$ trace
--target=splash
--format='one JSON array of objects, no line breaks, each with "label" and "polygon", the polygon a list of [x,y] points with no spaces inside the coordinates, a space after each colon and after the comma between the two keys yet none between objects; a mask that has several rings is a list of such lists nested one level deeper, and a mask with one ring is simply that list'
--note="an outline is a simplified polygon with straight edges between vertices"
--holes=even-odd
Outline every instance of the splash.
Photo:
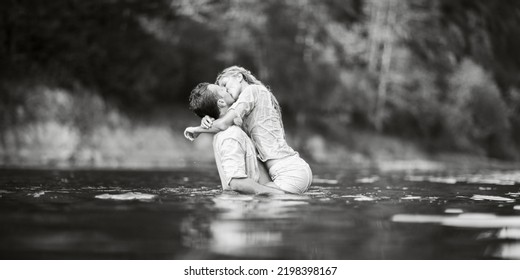
[{"label": "splash", "polygon": [[45,191],[40,191],[38,192],[37,192],[29,194],[27,194],[36,198],[40,198],[39,197],[44,195],[45,193]]}]

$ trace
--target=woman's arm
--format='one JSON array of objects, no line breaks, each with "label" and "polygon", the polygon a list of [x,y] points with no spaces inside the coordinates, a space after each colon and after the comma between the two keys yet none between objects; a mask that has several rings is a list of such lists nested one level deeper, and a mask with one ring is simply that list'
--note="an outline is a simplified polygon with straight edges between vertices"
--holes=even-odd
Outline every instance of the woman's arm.
[{"label": "woman's arm", "polygon": [[217,133],[221,131],[225,130],[231,126],[234,125],[234,120],[237,116],[235,110],[228,110],[225,115],[215,120],[213,120],[209,117],[207,118],[203,118],[202,122],[200,127],[203,129],[208,129],[208,131],[201,131],[201,133]]},{"label": "woman's arm", "polygon": [[236,118],[236,113],[232,110],[228,110],[225,115],[216,120],[212,123],[211,127],[206,128],[202,126],[194,127],[189,127],[184,130],[184,135],[188,140],[192,141],[196,138],[202,133],[210,133],[215,134],[221,131],[225,130],[234,124],[234,118]]},{"label": "woman's arm", "polygon": [[206,129],[199,126],[197,127],[189,127],[185,129],[184,134],[185,138],[186,138],[191,141],[194,141],[200,134],[201,133],[216,133],[220,132],[215,129]]}]

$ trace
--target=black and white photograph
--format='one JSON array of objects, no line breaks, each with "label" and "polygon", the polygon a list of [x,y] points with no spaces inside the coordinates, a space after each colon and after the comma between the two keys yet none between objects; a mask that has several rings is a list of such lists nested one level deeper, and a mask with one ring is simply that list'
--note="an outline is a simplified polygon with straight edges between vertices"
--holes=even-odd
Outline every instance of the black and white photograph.
[{"label": "black and white photograph", "polygon": [[[333,278],[336,270],[344,272],[355,265],[329,266],[324,261],[435,261],[520,260],[520,1],[502,0],[198,0],[0,0],[0,259],[0,266],[9,266],[9,261],[146,261],[150,260],[193,261],[187,272],[201,276],[197,261],[259,261],[274,268],[269,275]],[[291,267],[275,267],[278,261],[290,261]],[[181,277],[172,273],[169,279]]]}]

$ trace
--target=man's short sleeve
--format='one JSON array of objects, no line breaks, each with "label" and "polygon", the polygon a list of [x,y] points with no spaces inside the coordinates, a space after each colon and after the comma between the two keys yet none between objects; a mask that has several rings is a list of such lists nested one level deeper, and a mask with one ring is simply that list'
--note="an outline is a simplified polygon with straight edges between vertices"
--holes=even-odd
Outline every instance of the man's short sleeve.
[{"label": "man's short sleeve", "polygon": [[248,178],[246,171],[245,160],[244,160],[246,152],[239,141],[235,139],[229,138],[222,141],[218,150],[221,162],[222,170],[224,174],[226,182],[229,186],[230,181],[235,178]]}]

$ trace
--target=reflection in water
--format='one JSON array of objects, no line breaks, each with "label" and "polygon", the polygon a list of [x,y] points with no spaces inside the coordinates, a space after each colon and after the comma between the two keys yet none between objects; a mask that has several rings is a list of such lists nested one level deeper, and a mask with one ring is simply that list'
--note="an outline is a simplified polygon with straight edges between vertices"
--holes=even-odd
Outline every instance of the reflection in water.
[{"label": "reflection in water", "polygon": [[437,223],[444,226],[466,228],[495,228],[494,230],[482,233],[477,238],[477,240],[496,240],[495,244],[489,245],[485,252],[486,256],[505,259],[520,259],[520,242],[516,241],[520,239],[520,216],[498,216],[494,214],[482,213],[467,213],[454,216],[430,215],[418,215],[400,214],[392,216],[392,221],[396,222],[413,223]]},{"label": "reflection in water", "polygon": [[272,254],[272,250],[265,250],[282,245],[282,233],[271,228],[263,229],[258,228],[250,222],[228,221],[216,220],[211,225],[211,229],[212,237],[210,246],[210,250],[215,253],[220,254],[234,256],[254,256],[267,258],[275,256]]},{"label": "reflection in water", "polygon": [[497,238],[502,239],[513,239],[520,240],[520,228],[504,228],[497,232]]},{"label": "reflection in water", "polygon": [[215,253],[239,257],[252,257],[269,258],[275,257],[276,250],[272,249],[282,247],[284,237],[280,228],[280,222],[284,223],[289,222],[291,218],[295,216],[293,212],[298,205],[307,204],[307,202],[300,200],[291,200],[295,198],[301,199],[301,197],[291,196],[281,196],[269,198],[262,198],[225,193],[213,199],[216,209],[220,211],[216,218],[211,221],[210,228],[212,236],[210,243],[210,250]]},{"label": "reflection in water", "polygon": [[520,259],[520,228],[503,228],[490,235],[482,237],[485,239],[495,239],[499,241],[499,243],[495,245],[490,245],[486,251],[486,255],[496,258],[507,259]]},{"label": "reflection in water", "polygon": [[518,243],[503,243],[489,250],[489,255],[492,257],[506,259],[520,259],[520,243],[516,242]]},{"label": "reflection in water", "polygon": [[212,199],[217,214],[207,220],[207,226],[202,226],[206,230],[200,231],[193,228],[200,228],[200,225],[194,225],[191,220],[192,227],[185,227],[184,234],[189,235],[184,239],[190,241],[183,243],[193,248],[204,247],[215,254],[233,257],[274,258],[278,255],[278,250],[283,248],[284,240],[291,236],[284,236],[287,232],[286,228],[290,222],[298,217],[297,207],[308,204],[306,196],[282,195],[266,197],[247,195],[242,195],[230,192],[225,192]]}]

